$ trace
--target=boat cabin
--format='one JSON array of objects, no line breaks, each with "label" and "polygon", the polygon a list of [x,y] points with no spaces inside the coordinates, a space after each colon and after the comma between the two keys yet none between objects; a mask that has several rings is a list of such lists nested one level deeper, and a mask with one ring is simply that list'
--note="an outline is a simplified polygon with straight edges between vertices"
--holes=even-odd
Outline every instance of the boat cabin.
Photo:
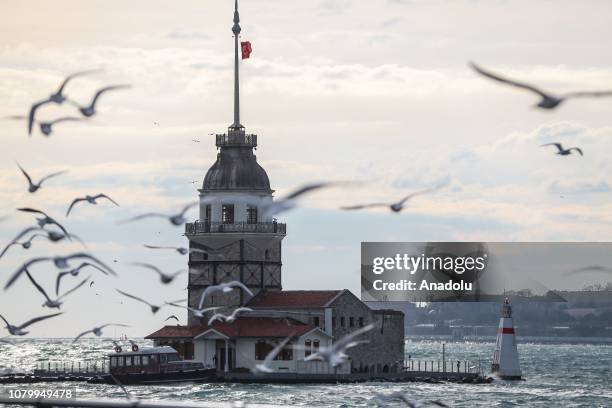
[{"label": "boat cabin", "polygon": [[111,374],[118,375],[133,373],[162,373],[179,372],[189,370],[204,369],[202,362],[183,360],[179,356],[178,351],[171,347],[166,346],[156,347],[139,349],[137,348],[133,351],[125,352],[119,351],[108,355],[110,361],[109,365]]}]

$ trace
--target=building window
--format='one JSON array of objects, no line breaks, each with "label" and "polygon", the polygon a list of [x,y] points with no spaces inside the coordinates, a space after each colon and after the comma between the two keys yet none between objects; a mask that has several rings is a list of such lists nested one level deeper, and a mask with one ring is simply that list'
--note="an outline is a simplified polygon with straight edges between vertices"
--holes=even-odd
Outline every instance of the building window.
[{"label": "building window", "polygon": [[119,367],[122,367],[124,364],[124,357],[118,357],[117,360],[118,365],[117,363],[118,368]]},{"label": "building window", "polygon": [[313,325],[317,327],[319,327],[319,322],[320,324],[319,318],[320,317],[316,316],[314,317],[313,318]]},{"label": "building window", "polygon": [[255,360],[259,360],[260,361],[265,360],[266,356],[274,349],[271,345],[264,341],[258,341],[255,346]]},{"label": "building window", "polygon": [[364,319],[363,317],[359,317],[359,327],[363,327],[364,325]]},{"label": "building window", "polygon": [[266,249],[264,254],[265,260],[269,260],[270,258],[270,251],[267,249]]},{"label": "building window", "polygon": [[247,207],[247,223],[250,224],[256,224],[257,222],[257,207],[249,205]]},{"label": "building window", "polygon": [[311,351],[312,345],[312,344],[311,340],[307,339],[306,341],[305,339],[305,357],[307,357],[312,354],[312,349]]},{"label": "building window", "polygon": [[234,222],[234,205],[230,204],[226,204],[228,205],[222,205],[222,223],[225,224],[233,224]]},{"label": "building window", "polygon": [[313,353],[317,353],[319,349],[320,345],[320,344],[319,340],[314,340],[313,343],[312,347],[312,351]]},{"label": "building window", "polygon": [[275,359],[276,360],[290,361],[293,360],[293,345],[289,342],[279,353]]},{"label": "building window", "polygon": [[143,355],[142,358],[142,365],[145,366],[149,365],[149,356],[145,355]]},{"label": "building window", "polygon": [[332,317],[332,328],[335,328],[336,326],[336,318],[334,317]]},{"label": "building window", "polygon": [[203,220],[207,223],[210,223],[211,221],[211,205],[209,204],[205,206],[205,220]]},{"label": "building window", "polygon": [[130,355],[129,357],[125,357],[125,366],[128,367],[132,365],[132,358]]},{"label": "building window", "polygon": [[134,358],[134,366],[140,366],[141,364],[141,356],[136,356],[132,357]]},{"label": "building window", "polygon": [[349,319],[349,327],[352,327],[350,328],[354,327],[354,319],[355,318],[351,317]]},{"label": "building window", "polygon": [[111,357],[110,360],[110,364],[111,368],[113,368],[117,366],[117,357]]},{"label": "building window", "polygon": [[345,317],[341,317],[340,320],[340,325],[343,329],[345,326]]}]

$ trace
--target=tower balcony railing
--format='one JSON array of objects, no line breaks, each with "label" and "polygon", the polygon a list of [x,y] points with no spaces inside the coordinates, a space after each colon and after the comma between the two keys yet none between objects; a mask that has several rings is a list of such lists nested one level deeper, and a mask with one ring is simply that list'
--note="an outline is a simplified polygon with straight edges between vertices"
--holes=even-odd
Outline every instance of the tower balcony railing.
[{"label": "tower balcony railing", "polygon": [[232,146],[236,146],[257,147],[257,134],[247,134],[242,131],[233,131],[226,134],[216,134],[216,147]]},{"label": "tower balcony railing", "polygon": [[185,224],[185,235],[193,235],[207,233],[257,233],[286,234],[286,224],[274,222],[265,222],[253,223],[241,222],[235,223],[203,222],[198,221]]}]

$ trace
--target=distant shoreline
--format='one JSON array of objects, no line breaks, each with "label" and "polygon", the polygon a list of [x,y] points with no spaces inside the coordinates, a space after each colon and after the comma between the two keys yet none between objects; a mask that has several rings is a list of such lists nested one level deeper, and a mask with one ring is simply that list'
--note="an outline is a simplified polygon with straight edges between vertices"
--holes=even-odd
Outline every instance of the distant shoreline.
[{"label": "distant shoreline", "polygon": [[[517,344],[523,344],[527,343],[536,344],[567,344],[574,345],[578,344],[591,345],[608,345],[612,346],[612,338],[594,337],[566,337],[526,336],[517,336]],[[451,335],[412,335],[408,336],[405,336],[405,341],[435,341],[456,342],[495,343],[496,339],[496,336],[466,336],[462,338],[455,338]]]}]

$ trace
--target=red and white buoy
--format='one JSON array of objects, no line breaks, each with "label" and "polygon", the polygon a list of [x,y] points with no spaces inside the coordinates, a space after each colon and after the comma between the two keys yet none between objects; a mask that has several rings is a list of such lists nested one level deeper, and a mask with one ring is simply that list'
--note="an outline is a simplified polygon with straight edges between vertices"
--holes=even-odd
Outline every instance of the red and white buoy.
[{"label": "red and white buoy", "polygon": [[505,298],[502,308],[502,314],[499,325],[497,335],[496,346],[491,367],[491,373],[502,379],[513,380],[521,380],[521,373],[519,359],[512,315],[512,309],[508,298]]}]

